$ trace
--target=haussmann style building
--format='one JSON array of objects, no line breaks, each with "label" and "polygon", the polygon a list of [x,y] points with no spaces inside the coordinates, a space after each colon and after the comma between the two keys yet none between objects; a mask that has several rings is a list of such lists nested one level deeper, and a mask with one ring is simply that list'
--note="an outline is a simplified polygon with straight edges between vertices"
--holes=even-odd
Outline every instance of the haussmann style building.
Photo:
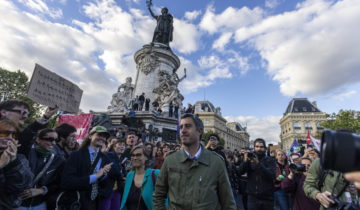
[{"label": "haussmann style building", "polygon": [[240,125],[240,123],[234,122],[229,122],[224,118],[222,116],[220,107],[215,107],[211,102],[207,101],[199,101],[194,104],[195,112],[203,122],[204,126],[204,132],[212,131],[218,134],[225,142],[224,148],[231,150],[238,149],[249,146],[249,137],[250,137],[245,128]]},{"label": "haussmann style building", "polygon": [[320,110],[317,106],[316,102],[311,102],[306,98],[295,98],[290,101],[288,106],[283,116],[280,120],[281,131],[280,135],[282,150],[289,151],[291,145],[295,138],[300,145],[305,145],[308,132],[309,130],[312,137],[318,138],[323,130],[321,126],[322,122],[326,121],[326,114]]}]

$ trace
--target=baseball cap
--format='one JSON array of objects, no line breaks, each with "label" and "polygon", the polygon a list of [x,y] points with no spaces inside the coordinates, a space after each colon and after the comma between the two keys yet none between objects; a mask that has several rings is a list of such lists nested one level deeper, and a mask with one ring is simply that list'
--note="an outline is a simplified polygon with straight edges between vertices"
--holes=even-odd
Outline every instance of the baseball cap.
[{"label": "baseball cap", "polygon": [[102,133],[106,134],[106,138],[110,137],[110,134],[105,127],[101,126],[97,126],[93,127],[89,133],[91,135],[95,133]]}]

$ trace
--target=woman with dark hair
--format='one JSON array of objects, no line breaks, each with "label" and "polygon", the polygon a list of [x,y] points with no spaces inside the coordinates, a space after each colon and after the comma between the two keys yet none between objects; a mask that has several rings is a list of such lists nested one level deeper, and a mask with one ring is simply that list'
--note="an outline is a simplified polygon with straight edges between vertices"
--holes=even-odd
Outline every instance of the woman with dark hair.
[{"label": "woman with dark hair", "polygon": [[154,145],[152,143],[148,142],[146,142],[145,145],[146,149],[146,153],[147,152],[149,156],[148,165],[149,168],[154,168],[155,166],[155,158],[153,150],[154,152]]},{"label": "woman with dark hair", "polygon": [[281,188],[281,182],[288,176],[289,172],[289,166],[287,162],[286,153],[281,150],[276,150],[275,156],[276,162],[276,173],[275,186],[275,190],[274,195],[275,201],[281,210],[286,210],[290,209],[289,201],[289,197]]},{"label": "woman with dark hair", "polygon": [[155,158],[155,162],[154,169],[160,169],[164,161],[164,158],[163,147],[157,147],[156,155]]},{"label": "woman with dark hair", "polygon": [[4,120],[0,120],[0,209],[15,209],[19,207],[21,203],[17,195],[29,187],[29,184],[33,178],[33,175],[29,167],[28,162],[24,156],[17,154],[17,150],[18,144],[17,137],[19,133],[19,129],[15,123],[6,119],[2,119]]},{"label": "woman with dark hair", "polygon": [[20,195],[21,199],[23,200],[22,204],[21,209],[25,210],[30,209],[40,210],[41,209],[51,209],[55,206],[50,207],[53,205],[57,195],[59,192],[60,180],[60,176],[64,166],[64,159],[60,156],[54,153],[53,150],[58,137],[57,133],[54,129],[46,128],[39,131],[37,136],[36,141],[35,147],[30,150],[28,158],[30,167],[35,177],[34,178],[31,183],[31,187],[23,191]]},{"label": "woman with dark hair", "polygon": [[114,174],[116,178],[111,180],[111,185],[113,190],[110,196],[101,200],[101,210],[119,210],[120,206],[121,198],[121,194],[123,191],[124,187],[124,182],[123,177],[126,176],[126,171],[122,164],[124,164],[121,162],[125,159],[124,158],[123,154],[126,148],[125,141],[115,137],[111,137],[113,138],[108,138],[111,140],[108,148],[109,152],[106,154],[107,156],[113,164],[112,167]]},{"label": "woman with dark hair", "polygon": [[152,194],[155,189],[155,185],[156,179],[160,171],[152,169],[147,168],[147,161],[149,160],[149,156],[144,146],[135,146],[130,153],[133,170],[128,173],[126,179],[122,201],[120,210],[152,210],[153,206],[152,201]]}]

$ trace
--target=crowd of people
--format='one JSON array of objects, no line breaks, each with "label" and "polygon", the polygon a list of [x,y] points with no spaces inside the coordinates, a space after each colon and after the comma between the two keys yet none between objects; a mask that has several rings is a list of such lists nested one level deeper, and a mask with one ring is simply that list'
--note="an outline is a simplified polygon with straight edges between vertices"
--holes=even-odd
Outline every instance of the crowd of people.
[{"label": "crowd of people", "polygon": [[254,141],[253,150],[248,148],[232,151],[224,150],[219,144],[220,136],[213,134],[203,141],[202,136],[204,127],[202,121],[189,110],[182,115],[180,121],[180,134],[181,144],[174,144],[163,141],[156,142],[143,140],[139,134],[129,129],[125,135],[112,136],[104,126],[95,126],[91,128],[87,137],[79,144],[76,138],[76,128],[72,125],[65,123],[57,125],[53,128],[49,126],[49,120],[58,111],[56,107],[47,109],[42,117],[23,128],[30,109],[27,103],[17,100],[9,100],[0,103],[0,209],[32,209],[36,210],[53,209],[115,210],[187,209],[234,209],[267,210],[275,209],[286,210],[312,210],[329,208],[341,202],[359,204],[358,193],[353,182],[347,181],[342,173],[322,169],[319,160],[319,152],[310,146],[302,154],[296,153],[288,155],[282,150],[268,151],[265,140],[260,138]]}]

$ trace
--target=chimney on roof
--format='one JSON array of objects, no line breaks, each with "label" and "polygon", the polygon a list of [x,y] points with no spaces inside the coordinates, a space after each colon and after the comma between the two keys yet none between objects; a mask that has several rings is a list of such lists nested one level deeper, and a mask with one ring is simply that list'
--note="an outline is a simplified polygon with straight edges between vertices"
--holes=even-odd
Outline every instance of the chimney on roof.
[{"label": "chimney on roof", "polygon": [[315,101],[313,101],[312,104],[314,106],[317,108],[319,108],[317,106],[317,102]]}]

